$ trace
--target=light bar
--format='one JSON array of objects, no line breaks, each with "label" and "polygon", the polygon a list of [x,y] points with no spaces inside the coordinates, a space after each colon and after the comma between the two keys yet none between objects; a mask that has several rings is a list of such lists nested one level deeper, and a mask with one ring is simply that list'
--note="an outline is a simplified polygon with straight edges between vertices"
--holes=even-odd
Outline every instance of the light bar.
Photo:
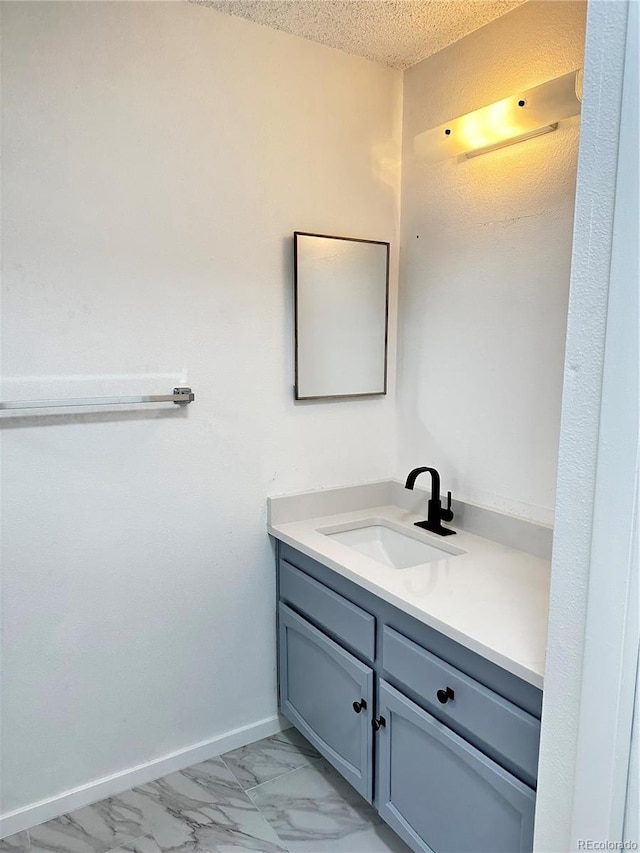
[{"label": "light bar", "polygon": [[482,108],[422,133],[414,138],[414,152],[433,163],[459,155],[474,156],[542,134],[555,130],[559,120],[580,114],[581,109],[582,87],[582,70],[579,69],[535,87]]}]

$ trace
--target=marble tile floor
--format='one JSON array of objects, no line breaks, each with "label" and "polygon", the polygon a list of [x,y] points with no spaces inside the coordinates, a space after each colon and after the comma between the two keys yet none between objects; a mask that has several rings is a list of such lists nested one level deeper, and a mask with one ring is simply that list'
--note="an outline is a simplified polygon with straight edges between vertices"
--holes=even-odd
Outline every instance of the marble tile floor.
[{"label": "marble tile floor", "polygon": [[55,819],[0,841],[0,853],[177,853],[236,853],[241,850],[281,853],[409,853],[409,848],[384,824],[378,816],[295,729],[288,730]]}]

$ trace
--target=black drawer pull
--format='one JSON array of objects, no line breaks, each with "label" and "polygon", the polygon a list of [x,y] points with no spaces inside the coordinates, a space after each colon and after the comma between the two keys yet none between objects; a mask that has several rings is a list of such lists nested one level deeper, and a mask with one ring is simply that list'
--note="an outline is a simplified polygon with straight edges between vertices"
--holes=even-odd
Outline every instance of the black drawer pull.
[{"label": "black drawer pull", "polygon": [[438,701],[442,704],[446,704],[450,700],[454,700],[455,696],[454,690],[447,686],[446,690],[441,689],[437,690],[436,694]]},{"label": "black drawer pull", "polygon": [[365,699],[361,699],[360,701],[354,701],[352,706],[355,713],[359,714],[363,710],[367,710],[367,703]]},{"label": "black drawer pull", "polygon": [[371,724],[374,730],[377,731],[381,728],[386,726],[386,722],[385,717],[381,716],[377,719],[372,719]]}]

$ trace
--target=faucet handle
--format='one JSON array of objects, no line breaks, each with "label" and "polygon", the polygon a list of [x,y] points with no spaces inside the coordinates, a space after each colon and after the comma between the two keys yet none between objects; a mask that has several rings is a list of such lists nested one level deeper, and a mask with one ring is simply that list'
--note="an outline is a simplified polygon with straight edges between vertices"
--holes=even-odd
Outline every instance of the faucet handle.
[{"label": "faucet handle", "polygon": [[454,514],[451,509],[452,501],[452,495],[451,491],[447,491],[447,508],[442,510],[441,511],[441,516],[444,521],[450,522],[454,519]]}]

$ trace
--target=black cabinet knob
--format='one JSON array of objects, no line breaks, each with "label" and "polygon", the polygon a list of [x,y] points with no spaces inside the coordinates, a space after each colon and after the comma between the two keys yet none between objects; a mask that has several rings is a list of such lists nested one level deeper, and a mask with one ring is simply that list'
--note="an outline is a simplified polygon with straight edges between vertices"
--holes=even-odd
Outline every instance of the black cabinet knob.
[{"label": "black cabinet knob", "polygon": [[449,687],[445,689],[439,689],[436,694],[438,701],[442,704],[446,704],[449,700],[453,700],[455,698],[455,694],[453,690]]},{"label": "black cabinet knob", "polygon": [[386,726],[386,722],[385,717],[381,716],[377,719],[372,719],[371,724],[374,730],[377,731],[381,728]]},{"label": "black cabinet knob", "polygon": [[362,699],[359,701],[354,701],[352,706],[355,713],[359,714],[362,710],[366,710],[367,706],[366,700]]}]

